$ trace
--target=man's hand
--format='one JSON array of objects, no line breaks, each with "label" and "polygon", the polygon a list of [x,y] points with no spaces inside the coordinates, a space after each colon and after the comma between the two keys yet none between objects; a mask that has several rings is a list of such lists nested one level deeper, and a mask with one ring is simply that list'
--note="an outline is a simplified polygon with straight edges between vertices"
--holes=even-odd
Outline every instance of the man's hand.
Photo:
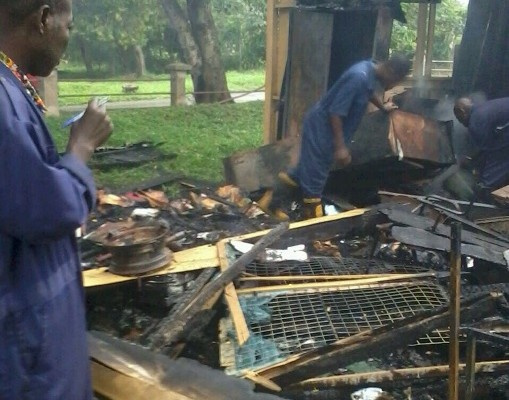
[{"label": "man's hand", "polygon": [[348,166],[351,162],[352,160],[351,155],[349,150],[345,145],[344,147],[340,147],[335,150],[334,155],[334,159],[338,167],[344,167]]},{"label": "man's hand", "polygon": [[398,107],[397,105],[390,101],[383,104],[383,111],[387,112],[388,113],[397,109],[398,109]]},{"label": "man's hand", "polygon": [[96,99],[92,99],[88,104],[88,106],[82,118],[80,119],[71,126],[70,136],[66,151],[73,154],[86,163],[91,157],[95,149],[104,143],[109,137],[113,129],[113,124],[108,116],[104,105],[99,107]]}]

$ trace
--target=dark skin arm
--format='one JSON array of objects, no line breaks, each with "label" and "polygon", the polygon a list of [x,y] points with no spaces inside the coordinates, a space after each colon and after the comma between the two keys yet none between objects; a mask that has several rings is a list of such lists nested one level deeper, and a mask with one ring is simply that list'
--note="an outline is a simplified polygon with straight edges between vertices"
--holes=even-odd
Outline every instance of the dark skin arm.
[{"label": "dark skin arm", "polygon": [[[334,152],[334,159],[336,163],[340,167],[345,167],[349,165],[352,160],[350,152],[344,141],[343,128],[343,122],[341,117],[334,115],[330,115],[329,119],[332,129],[333,134]],[[391,102],[384,104],[374,95],[370,100],[374,105],[385,112],[390,112],[398,107]]]},{"label": "dark skin arm", "polygon": [[349,151],[344,141],[343,128],[343,122],[341,117],[332,114],[329,118],[332,129],[333,134],[334,152],[334,159],[339,167],[345,167],[351,163],[351,156]]},{"label": "dark skin arm", "polygon": [[370,100],[370,102],[376,106],[379,109],[385,112],[389,112],[394,110],[398,108],[395,104],[391,102],[383,103],[382,102],[377,96],[373,95]]}]

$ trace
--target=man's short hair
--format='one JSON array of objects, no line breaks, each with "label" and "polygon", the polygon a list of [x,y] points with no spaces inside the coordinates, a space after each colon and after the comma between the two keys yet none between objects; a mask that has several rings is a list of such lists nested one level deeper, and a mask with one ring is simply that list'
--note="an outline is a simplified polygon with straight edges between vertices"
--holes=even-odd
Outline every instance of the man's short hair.
[{"label": "man's short hair", "polygon": [[22,22],[26,17],[38,9],[42,6],[46,5],[50,6],[53,11],[62,11],[65,7],[67,3],[65,0],[0,0],[0,12],[6,12],[10,22],[14,24]]},{"label": "man's short hair", "polygon": [[409,58],[402,54],[394,54],[384,63],[386,67],[388,67],[395,76],[403,78],[409,73],[411,66],[411,62]]}]

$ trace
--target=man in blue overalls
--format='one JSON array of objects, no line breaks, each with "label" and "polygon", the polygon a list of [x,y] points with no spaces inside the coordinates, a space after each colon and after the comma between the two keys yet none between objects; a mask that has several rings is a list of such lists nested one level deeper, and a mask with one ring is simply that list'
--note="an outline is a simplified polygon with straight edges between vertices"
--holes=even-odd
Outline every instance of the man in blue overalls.
[{"label": "man in blue overalls", "polygon": [[0,400],[88,400],[92,398],[86,335],[85,310],[80,265],[74,233],[85,221],[95,201],[95,189],[92,175],[86,164],[96,147],[104,143],[111,133],[112,125],[103,108],[98,107],[95,100],[90,102],[83,117],[72,125],[65,155],[60,157],[43,119],[44,103],[25,74],[47,77],[58,63],[67,45],[72,24],[71,0],[0,0]]},{"label": "man in blue overalls", "polygon": [[300,157],[297,165],[293,170],[279,175],[280,181],[276,189],[267,191],[259,202],[262,209],[268,210],[280,219],[285,219],[285,215],[278,209],[276,200],[285,187],[298,189],[302,195],[303,211],[303,218],[319,217],[323,215],[321,196],[331,167],[335,161],[337,167],[345,167],[352,161],[348,145],[357,129],[370,101],[379,108],[385,111],[390,111],[396,107],[391,103],[385,104],[374,95],[376,83],[379,83],[384,91],[393,87],[406,76],[410,68],[410,60],[400,55],[395,55],[387,61],[377,64],[369,60],[363,61],[353,65],[342,75],[328,91],[306,114],[303,122]]},{"label": "man in blue overalls", "polygon": [[472,98],[464,97],[457,100],[455,105],[454,112],[459,122],[468,127],[470,135],[479,153],[475,158],[481,184],[487,189],[493,190],[503,186],[509,184],[509,97],[491,100],[481,103],[474,103]]}]

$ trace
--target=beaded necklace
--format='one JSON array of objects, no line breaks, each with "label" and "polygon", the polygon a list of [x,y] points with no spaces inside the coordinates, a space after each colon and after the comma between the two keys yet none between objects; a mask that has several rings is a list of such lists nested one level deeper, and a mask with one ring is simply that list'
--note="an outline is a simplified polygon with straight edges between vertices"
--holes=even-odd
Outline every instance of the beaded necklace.
[{"label": "beaded necklace", "polygon": [[7,67],[11,70],[11,71],[22,84],[39,109],[42,113],[46,112],[46,108],[42,99],[26,75],[20,71],[19,67],[4,53],[0,51],[0,61]]}]

